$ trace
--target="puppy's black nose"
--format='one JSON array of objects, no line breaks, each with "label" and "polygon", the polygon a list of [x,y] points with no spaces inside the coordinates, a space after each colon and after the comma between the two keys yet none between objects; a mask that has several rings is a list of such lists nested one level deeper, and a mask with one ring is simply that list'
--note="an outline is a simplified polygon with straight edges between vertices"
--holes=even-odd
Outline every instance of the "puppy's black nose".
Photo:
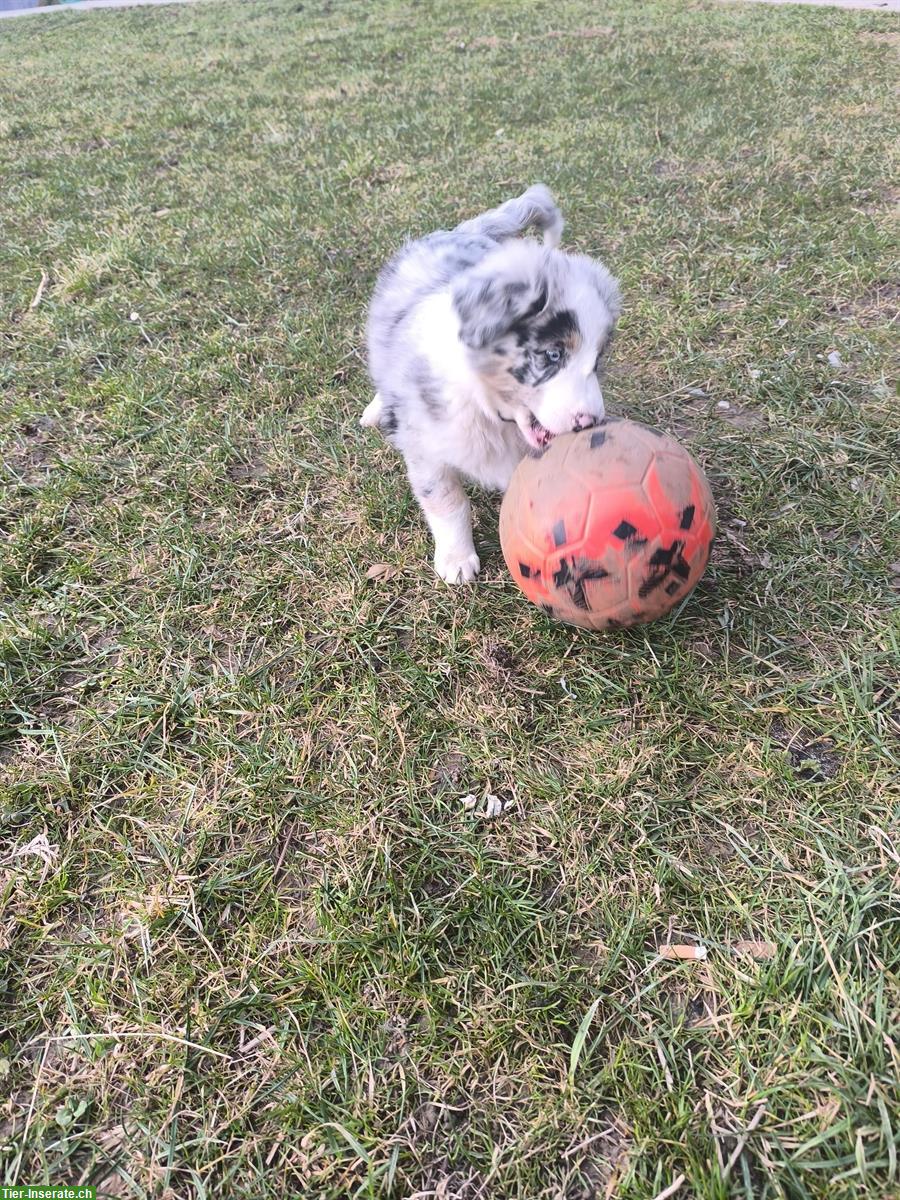
[{"label": "puppy's black nose", "polygon": [[573,431],[581,431],[592,427],[598,423],[598,418],[592,414],[584,413],[580,413],[575,416],[573,424]]}]

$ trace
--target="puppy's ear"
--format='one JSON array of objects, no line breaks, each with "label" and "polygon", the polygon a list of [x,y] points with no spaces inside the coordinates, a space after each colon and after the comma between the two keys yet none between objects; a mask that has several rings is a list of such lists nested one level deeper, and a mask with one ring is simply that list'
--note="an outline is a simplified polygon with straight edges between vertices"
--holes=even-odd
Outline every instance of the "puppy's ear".
[{"label": "puppy's ear", "polygon": [[493,255],[459,277],[453,288],[453,303],[460,322],[459,336],[462,342],[471,349],[484,349],[499,340],[518,323],[534,317],[547,306],[550,288],[548,273],[535,259],[525,260],[516,255],[511,262],[498,261],[502,256]]},{"label": "puppy's ear", "polygon": [[594,285],[600,297],[615,321],[620,314],[622,305],[619,283],[603,264],[589,259]]}]

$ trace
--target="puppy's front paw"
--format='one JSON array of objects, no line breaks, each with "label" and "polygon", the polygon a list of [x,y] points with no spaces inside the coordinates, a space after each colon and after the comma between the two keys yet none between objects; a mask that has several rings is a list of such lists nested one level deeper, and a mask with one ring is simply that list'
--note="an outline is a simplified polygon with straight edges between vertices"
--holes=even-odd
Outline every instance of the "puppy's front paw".
[{"label": "puppy's front paw", "polygon": [[474,549],[469,550],[452,547],[448,549],[436,549],[434,562],[434,566],[437,573],[444,581],[451,584],[468,583],[475,579],[480,569],[480,560]]}]

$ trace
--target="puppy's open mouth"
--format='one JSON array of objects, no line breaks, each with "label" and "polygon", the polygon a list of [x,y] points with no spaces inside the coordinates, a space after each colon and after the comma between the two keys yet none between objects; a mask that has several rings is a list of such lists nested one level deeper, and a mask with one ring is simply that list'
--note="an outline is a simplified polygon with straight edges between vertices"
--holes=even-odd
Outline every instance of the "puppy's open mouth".
[{"label": "puppy's open mouth", "polygon": [[555,435],[539,422],[533,414],[529,414],[529,424],[523,431],[527,440],[535,449],[542,450],[547,447]]}]

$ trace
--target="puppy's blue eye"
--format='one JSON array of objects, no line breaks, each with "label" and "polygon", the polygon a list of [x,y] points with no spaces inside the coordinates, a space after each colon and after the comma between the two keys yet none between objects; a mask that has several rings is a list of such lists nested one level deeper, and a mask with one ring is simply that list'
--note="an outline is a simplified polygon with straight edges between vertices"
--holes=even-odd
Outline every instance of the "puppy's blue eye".
[{"label": "puppy's blue eye", "polygon": [[550,349],[542,352],[546,361],[552,364],[558,363],[562,353],[557,349]]}]

